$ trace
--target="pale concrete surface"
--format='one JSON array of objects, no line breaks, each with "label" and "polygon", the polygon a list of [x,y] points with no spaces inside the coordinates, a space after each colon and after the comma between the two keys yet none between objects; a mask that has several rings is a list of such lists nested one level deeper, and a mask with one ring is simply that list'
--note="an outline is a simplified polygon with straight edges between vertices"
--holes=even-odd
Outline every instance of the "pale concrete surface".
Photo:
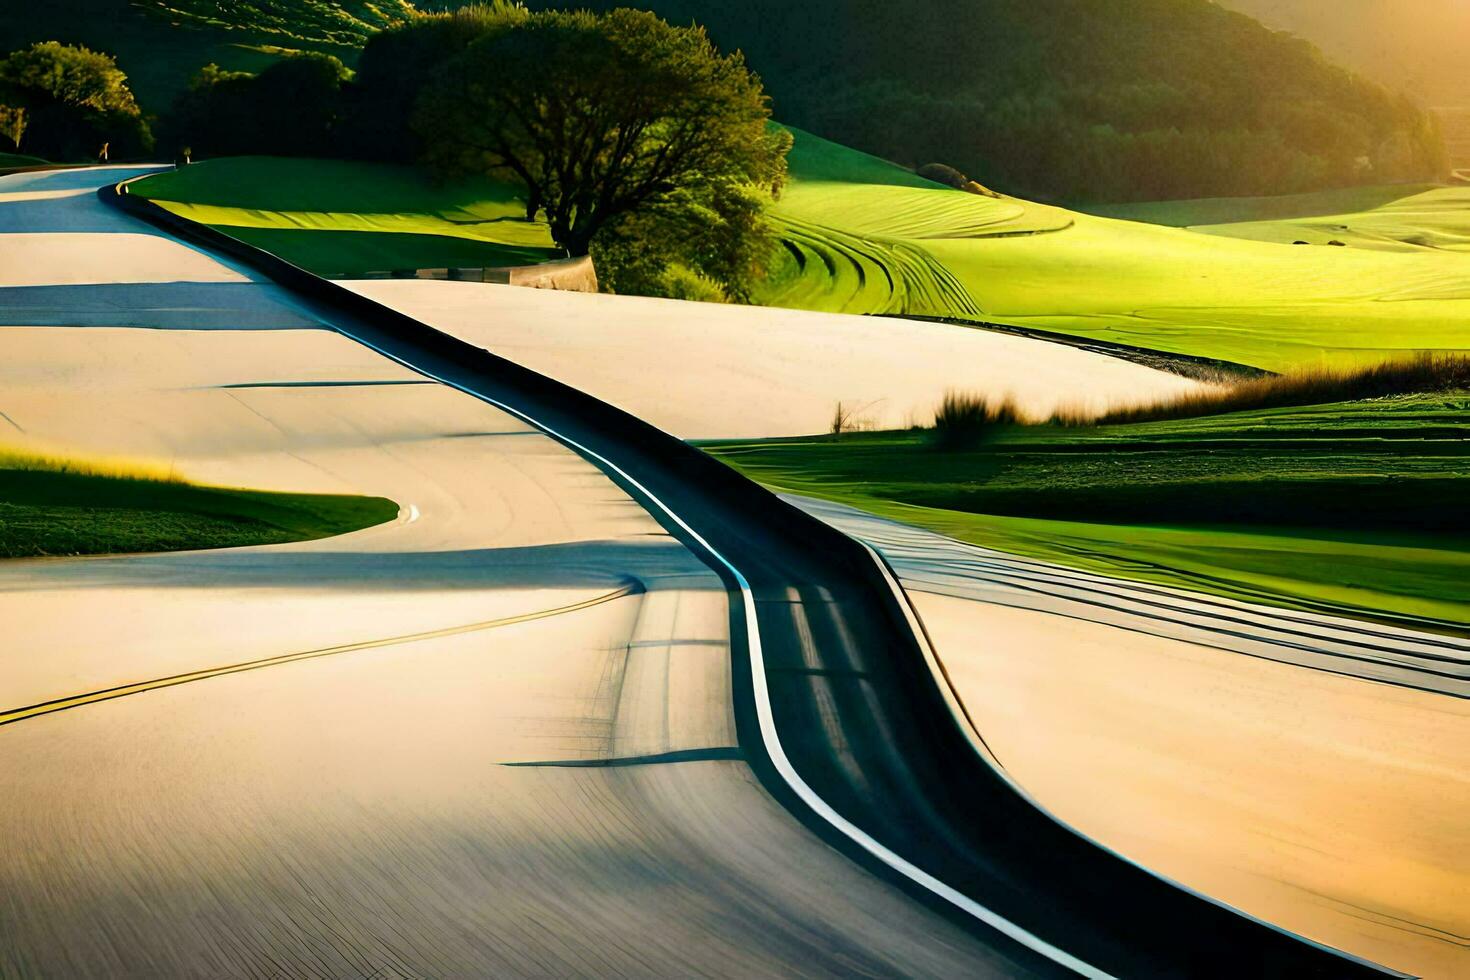
[{"label": "pale concrete surface", "polygon": [[343,284],[459,337],[610,402],[681,438],[753,438],[826,432],[839,401],[867,428],[893,428],[928,423],[945,392],[952,389],[995,397],[1011,396],[1026,413],[1045,417],[1058,408],[1101,409],[1198,389],[1197,382],[1093,352],[989,331],[908,320],[642,298],[547,291],[477,283],[371,280]]}]

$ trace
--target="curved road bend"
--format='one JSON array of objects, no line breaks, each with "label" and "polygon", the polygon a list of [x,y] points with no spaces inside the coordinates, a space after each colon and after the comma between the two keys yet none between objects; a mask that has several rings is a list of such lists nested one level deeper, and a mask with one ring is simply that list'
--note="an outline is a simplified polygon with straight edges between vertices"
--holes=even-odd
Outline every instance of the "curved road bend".
[{"label": "curved road bend", "polygon": [[[894,852],[866,864],[892,879],[894,866],[942,870],[944,881],[909,890],[939,908],[932,892],[949,889],[969,926],[977,916],[1049,958],[1086,973],[1340,976],[1388,973],[1307,943],[1163,883],[1045,819],[977,756],[936,684],[891,579],[877,575],[871,553],[779,501],[703,454],[575,389],[558,384],[254,251],[207,232],[202,239],[241,257],[318,302],[324,319],[365,342],[411,362],[421,371],[535,418],[544,427],[562,434],[659,510],[671,507],[664,525],[694,546],[711,545],[705,559],[743,592],[748,615],[732,617],[735,706],[741,744],[765,787],[836,845],[865,860],[880,841]],[[190,238],[201,231],[146,206],[141,213]],[[787,789],[803,780],[817,791],[816,812],[808,811]],[[785,771],[766,723],[772,719],[798,776]],[[760,634],[741,643],[743,628],[755,620]],[[857,826],[845,836],[832,828],[844,818]]]},{"label": "curved road bend", "polygon": [[[0,735],[0,976],[95,976],[1014,975],[1045,967],[1024,951],[956,926],[833,851],[765,793],[740,757],[730,687],[728,600],[722,582],[597,469],[510,415],[416,374],[329,330],[286,293],[101,206],[96,171],[0,179],[0,441],[176,460],[188,476],[247,486],[385,494],[404,505],[399,522],[327,541],[219,552],[0,563],[0,711],[12,712]],[[81,696],[79,705],[16,716],[14,710]],[[96,701],[84,697],[142,681],[136,693]]]},{"label": "curved road bend", "polygon": [[[838,858],[760,790],[787,797],[762,750],[738,605],[727,633],[699,614],[687,628],[677,611],[700,596],[726,598],[678,547],[663,547],[650,576],[641,553],[607,559],[602,571],[631,592],[570,613],[215,677],[7,724],[0,820],[27,859],[5,869],[7,970],[185,972],[205,964],[222,972],[417,973],[1056,973],[1057,964],[933,902],[914,903]],[[976,761],[938,710],[920,660],[854,549],[784,507],[750,507],[753,490],[686,454],[575,397],[557,397],[495,359],[408,342],[397,328],[291,299],[283,308],[332,323],[432,375],[525,411],[618,465],[725,553],[751,584],[776,723],[798,768],[828,802],[896,850],[1100,971],[1137,975],[1232,973],[1337,976],[1371,972],[1166,887],[1043,820]],[[182,567],[133,591],[167,596],[133,625],[156,636],[204,573]],[[596,484],[595,498],[626,516],[631,502],[581,459],[548,445],[569,466],[537,508],[560,508],[566,480]],[[295,426],[321,409],[266,414],[283,449],[323,468],[315,437],[295,446]],[[638,525],[598,539],[698,543],[657,512],[667,534]],[[272,347],[279,382],[293,382],[321,365],[293,363],[285,343]],[[474,511],[474,490],[496,484],[497,467],[485,464],[457,488]],[[532,564],[559,589],[563,563],[537,545]],[[283,585],[266,574],[273,597],[325,591],[310,577]],[[111,586],[130,588],[129,558],[48,565],[112,565]],[[395,557],[340,561],[348,573],[373,565],[396,586]],[[436,385],[314,385],[328,392],[426,388],[450,396]],[[508,434],[515,419],[502,413],[467,431]],[[521,576],[514,563],[486,592],[515,591]],[[614,733],[626,723],[643,752],[623,755]],[[463,433],[437,431],[411,466],[424,466],[434,443]],[[584,612],[610,618],[620,609],[633,623],[578,622]],[[651,673],[634,669],[647,649],[662,650]],[[34,649],[6,651],[5,663],[37,660]],[[381,449],[367,418],[350,427]],[[500,568],[495,553],[479,553],[467,564]],[[423,550],[440,562],[453,536]],[[385,489],[357,472],[355,483],[369,493]],[[265,560],[290,576],[300,562]],[[809,812],[808,826],[841,845]],[[369,398],[367,414],[396,418]]]}]

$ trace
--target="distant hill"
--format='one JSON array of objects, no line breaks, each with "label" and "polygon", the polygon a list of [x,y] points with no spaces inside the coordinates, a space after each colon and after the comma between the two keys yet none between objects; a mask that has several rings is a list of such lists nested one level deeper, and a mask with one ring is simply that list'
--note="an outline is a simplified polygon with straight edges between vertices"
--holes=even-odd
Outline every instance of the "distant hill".
[{"label": "distant hill", "polygon": [[1457,167],[1470,167],[1470,38],[1470,0],[1336,0],[1328,4],[1318,0],[1221,0],[1225,5],[1254,16],[1270,27],[1295,33],[1318,45],[1331,56],[1392,87],[1403,89],[1438,113]]},{"label": "distant hill", "polygon": [[[702,0],[531,0],[530,7],[642,5],[677,23],[704,23],[721,47],[742,49],[765,80],[779,119],[908,166],[944,162],[999,190],[1052,201],[1106,202],[1292,193],[1363,184],[1438,179],[1448,167],[1442,143],[1420,109],[1328,61],[1312,45],[1208,0],[759,0],[717,4]],[[146,110],[160,113],[196,69],[211,61],[229,69],[256,70],[287,50],[325,50],[351,64],[359,44],[374,31],[413,13],[408,0],[37,0],[0,19],[0,51],[51,38],[115,53]],[[426,0],[424,7],[455,6],[455,0]]]},{"label": "distant hill", "polygon": [[1269,27],[1293,32],[1321,47],[1330,56],[1390,86],[1403,89],[1430,106],[1470,106],[1470,2],[1460,0],[1331,0],[1221,0],[1223,5],[1254,16]]},{"label": "distant hill", "polygon": [[369,34],[413,12],[409,0],[379,0],[375,3],[325,0],[232,0],[228,4],[213,0],[16,0],[15,8],[0,16],[0,54],[45,39],[83,45],[115,55],[145,113],[162,113],[196,70],[211,62],[232,70],[257,71],[291,50],[320,50],[351,62]]},{"label": "distant hill", "polygon": [[[838,141],[907,164],[948,162],[985,184],[1009,192],[1053,200],[1137,200],[1281,193],[1443,176],[1447,163],[1422,111],[1332,63],[1313,47],[1208,0],[810,0],[744,0],[732,4],[697,0],[648,0],[643,4],[674,22],[703,22],[721,46],[742,49],[765,80],[780,119]],[[628,0],[585,0],[595,10]]]},{"label": "distant hill", "polygon": [[306,45],[329,44],[359,46],[373,33],[413,15],[417,8],[408,0],[247,0],[232,0],[227,5],[214,0],[133,0],[133,5],[149,13],[184,23],[223,29],[229,31],[244,29],[252,32],[268,34]]}]

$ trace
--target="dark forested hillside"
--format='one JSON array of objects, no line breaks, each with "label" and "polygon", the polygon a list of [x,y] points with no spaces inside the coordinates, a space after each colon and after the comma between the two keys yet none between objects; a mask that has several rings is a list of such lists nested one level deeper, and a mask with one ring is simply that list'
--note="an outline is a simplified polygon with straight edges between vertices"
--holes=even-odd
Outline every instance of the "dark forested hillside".
[{"label": "dark forested hillside", "polygon": [[[1442,139],[1430,117],[1409,102],[1332,64],[1312,46],[1208,0],[746,0],[729,4],[702,0],[530,0],[529,6],[647,7],[677,23],[702,22],[722,47],[742,49],[774,98],[777,119],[908,165],[944,162],[997,189],[1044,199],[1099,202],[1287,193],[1358,184],[1437,179],[1447,170]],[[414,13],[407,0],[48,0],[0,16],[0,51],[51,38],[115,53],[145,111],[161,112],[204,63],[253,72],[292,48],[326,51],[352,65],[357,48],[375,31]],[[422,0],[424,10],[461,6],[460,0]]]},{"label": "dark forested hillside", "polygon": [[82,45],[114,55],[146,113],[162,113],[187,85],[191,76],[210,62],[228,70],[257,72],[284,55],[299,51],[323,51],[350,63],[370,34],[413,15],[416,7],[407,0],[119,0],[0,0],[0,54],[37,42],[51,40]]},{"label": "dark forested hillside", "polygon": [[[741,48],[766,81],[779,119],[910,165],[942,160],[1003,191],[1054,199],[1129,200],[1281,193],[1355,184],[1436,178],[1446,169],[1442,144],[1431,118],[1409,102],[1328,62],[1314,47],[1207,0],[815,0],[750,0],[722,5],[695,0],[648,0],[646,5],[675,22],[702,21],[721,46]],[[590,0],[594,9],[627,0]]]},{"label": "dark forested hillside", "polygon": [[1220,0],[1224,6],[1252,15],[1271,28],[1290,31],[1315,43],[1329,55],[1375,79],[1406,90],[1433,106],[1470,106],[1470,72],[1467,68],[1466,46],[1470,44],[1470,3],[1460,0],[1338,0]]},{"label": "dark forested hillside", "polygon": [[193,25],[264,32],[292,41],[313,44],[360,45],[373,33],[413,15],[417,8],[408,0],[228,0],[132,0],[133,5],[149,13]]}]

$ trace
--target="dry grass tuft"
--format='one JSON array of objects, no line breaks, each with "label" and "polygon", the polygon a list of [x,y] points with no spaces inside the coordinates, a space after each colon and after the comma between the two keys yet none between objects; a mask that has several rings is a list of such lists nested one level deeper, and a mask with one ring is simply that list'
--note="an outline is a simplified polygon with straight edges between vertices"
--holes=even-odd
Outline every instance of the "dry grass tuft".
[{"label": "dry grass tuft", "polygon": [[[1470,355],[1423,353],[1364,367],[1320,367],[1235,382],[1227,386],[1186,393],[1162,402],[1111,410],[1095,420],[1095,424],[1124,424],[1206,416],[1242,411],[1352,401],[1388,396],[1470,389]],[[1078,413],[1059,413],[1051,421],[1063,425],[1087,424]]]},{"label": "dry grass tuft", "polygon": [[1009,395],[994,399],[975,394],[951,391],[946,393],[935,413],[933,433],[935,446],[941,450],[958,451],[976,448],[1006,428],[1022,424],[1022,418],[1016,405]]}]

